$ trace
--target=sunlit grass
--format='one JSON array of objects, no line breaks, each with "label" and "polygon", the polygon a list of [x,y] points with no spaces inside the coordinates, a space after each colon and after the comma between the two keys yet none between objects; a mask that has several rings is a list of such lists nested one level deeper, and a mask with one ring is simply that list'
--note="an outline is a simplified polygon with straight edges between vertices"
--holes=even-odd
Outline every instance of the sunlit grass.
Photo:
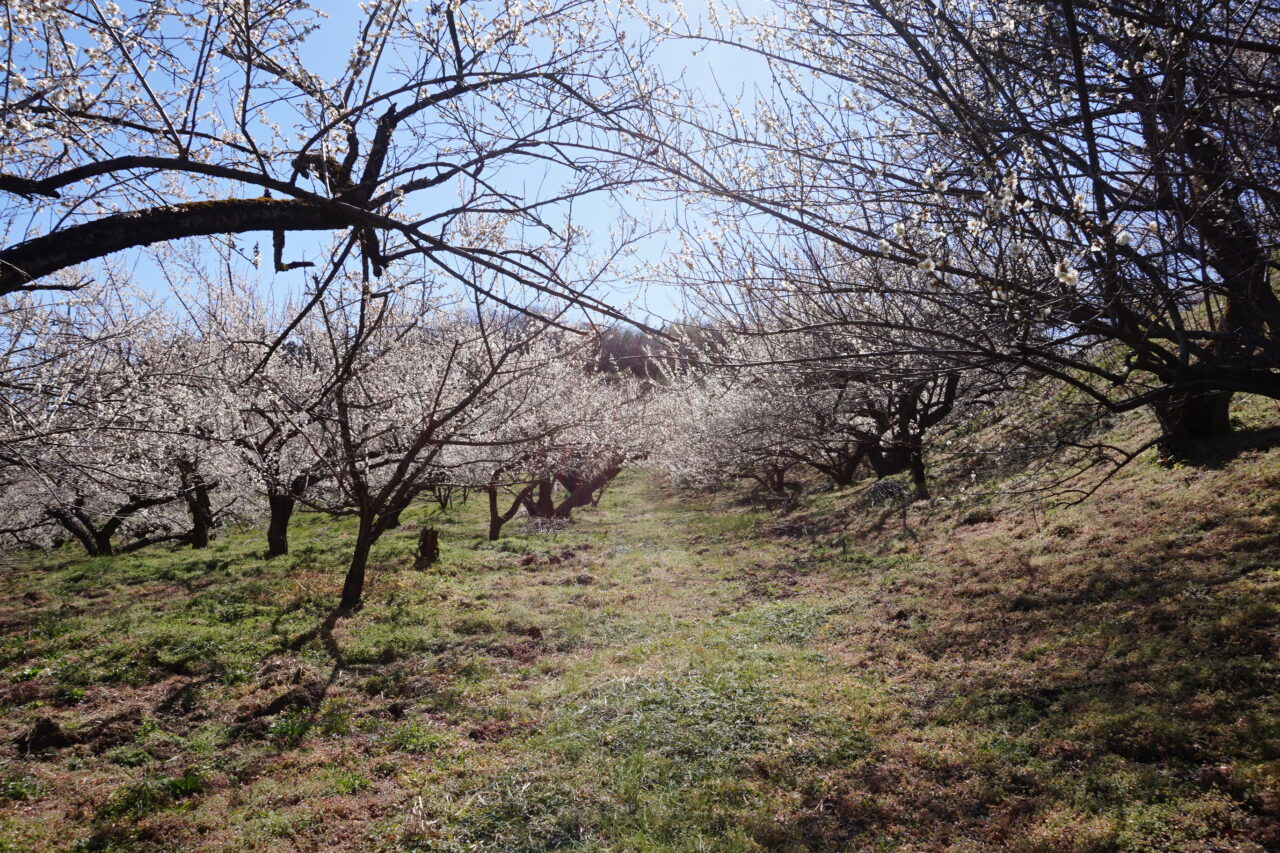
[{"label": "sunlit grass", "polygon": [[[1189,475],[1138,467],[1091,503],[1032,518],[994,505],[988,520],[956,525],[961,509],[913,507],[907,530],[859,507],[856,488],[812,495],[798,513],[781,518],[746,507],[734,494],[673,496],[633,471],[567,529],[484,540],[483,508],[476,500],[445,513],[416,507],[376,550],[365,609],[350,617],[332,617],[352,531],[349,522],[303,514],[293,529],[291,556],[265,562],[261,531],[226,532],[208,551],[154,549],[103,561],[71,553],[9,555],[0,664],[7,740],[48,716],[71,743],[0,764],[0,850],[469,850],[698,851],[955,849],[1072,850],[1266,849],[1280,820],[1280,735],[1275,656],[1280,597],[1275,535],[1280,472],[1269,452]],[[410,568],[419,525],[427,522],[442,530],[442,562],[425,572]]]}]

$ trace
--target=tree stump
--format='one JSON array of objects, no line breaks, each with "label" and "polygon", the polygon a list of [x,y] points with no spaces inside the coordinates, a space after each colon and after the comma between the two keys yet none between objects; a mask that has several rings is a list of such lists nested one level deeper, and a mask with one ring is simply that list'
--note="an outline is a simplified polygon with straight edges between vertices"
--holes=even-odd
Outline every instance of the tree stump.
[{"label": "tree stump", "polygon": [[424,569],[436,563],[439,558],[439,535],[437,530],[426,526],[420,533],[417,552],[414,563],[414,568],[420,570]]}]

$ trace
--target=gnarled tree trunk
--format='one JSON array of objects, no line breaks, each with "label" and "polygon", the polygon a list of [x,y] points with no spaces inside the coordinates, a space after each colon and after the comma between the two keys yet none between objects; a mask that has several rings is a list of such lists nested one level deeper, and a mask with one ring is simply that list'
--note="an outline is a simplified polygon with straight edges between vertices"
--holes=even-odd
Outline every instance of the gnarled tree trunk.
[{"label": "gnarled tree trunk", "polygon": [[192,475],[184,496],[192,523],[192,528],[188,538],[191,546],[197,549],[208,547],[214,522],[214,515],[211,502],[208,483],[197,473]]},{"label": "gnarled tree trunk", "polygon": [[296,504],[295,496],[287,494],[269,494],[268,499],[270,517],[267,533],[268,548],[266,554],[267,558],[287,555],[289,551],[288,536],[288,526]]},{"label": "gnarled tree trunk", "polygon": [[[92,527],[86,525],[70,511],[62,507],[54,507],[47,510],[49,516],[53,518],[79,542],[90,556],[99,556],[105,554],[101,549],[101,544]],[[109,540],[106,546],[110,547]]]},{"label": "gnarled tree trunk", "polygon": [[807,464],[827,477],[837,487],[846,487],[853,484],[858,468],[870,449],[865,443],[858,443],[852,449],[846,444],[837,451],[828,452],[825,459],[810,460]]},{"label": "gnarled tree trunk", "polygon": [[537,481],[534,485],[537,491],[536,497],[531,495],[526,495],[523,502],[530,517],[537,518],[555,518],[556,507],[554,501],[555,482],[549,477]]},{"label": "gnarled tree trunk", "polygon": [[488,537],[489,541],[495,541],[500,538],[501,530],[505,523],[513,518],[521,506],[525,504],[535,484],[526,485],[521,491],[517,493],[507,510],[503,511],[499,510],[499,488],[497,482],[492,481],[484,487],[488,498],[489,520]]},{"label": "gnarled tree trunk", "polygon": [[1227,435],[1231,430],[1229,414],[1232,392],[1218,391],[1179,394],[1151,405],[1163,432],[1158,444],[1158,448],[1164,460],[1171,463],[1193,458],[1207,440]]},{"label": "gnarled tree trunk", "polygon": [[621,470],[620,466],[611,466],[592,477],[584,479],[573,475],[563,475],[558,478],[569,494],[555,509],[555,518],[568,519],[574,509],[592,504],[595,493],[609,484]]},{"label": "gnarled tree trunk", "polygon": [[358,528],[355,546],[346,576],[340,601],[340,609],[349,612],[356,610],[361,606],[368,560],[371,548],[377,537],[372,520],[362,516]]},{"label": "gnarled tree trunk", "polygon": [[867,456],[869,462],[877,478],[880,479],[900,473],[908,469],[911,463],[909,450],[905,446],[894,444],[887,446],[876,447],[869,449]]}]

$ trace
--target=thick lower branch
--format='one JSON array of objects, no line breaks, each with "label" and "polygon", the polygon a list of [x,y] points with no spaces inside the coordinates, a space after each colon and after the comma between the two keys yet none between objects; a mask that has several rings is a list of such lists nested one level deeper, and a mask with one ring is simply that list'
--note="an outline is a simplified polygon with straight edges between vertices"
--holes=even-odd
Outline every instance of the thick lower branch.
[{"label": "thick lower branch", "polygon": [[0,251],[0,295],[25,288],[38,279],[63,269],[126,249],[187,237],[258,231],[334,230],[362,224],[360,211],[347,206],[318,204],[310,201],[254,198],[191,202],[114,215],[66,228],[23,242]]}]

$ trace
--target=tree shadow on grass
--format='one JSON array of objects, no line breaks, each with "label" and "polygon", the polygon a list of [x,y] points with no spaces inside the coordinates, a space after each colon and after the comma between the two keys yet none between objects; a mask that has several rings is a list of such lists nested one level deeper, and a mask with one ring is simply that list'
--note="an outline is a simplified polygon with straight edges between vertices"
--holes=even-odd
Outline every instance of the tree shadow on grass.
[{"label": "tree shadow on grass", "polygon": [[336,639],[334,632],[340,620],[352,616],[351,612],[343,608],[339,607],[329,612],[318,625],[300,634],[287,644],[285,648],[289,651],[296,653],[313,641],[318,638],[334,663],[334,674],[345,667],[346,663],[339,644]]},{"label": "tree shadow on grass", "polygon": [[[992,848],[1021,843],[1065,819],[1097,833],[1090,847],[1048,844],[1045,849],[1124,849],[1158,840],[1163,849],[1206,849],[1218,839],[1229,849],[1280,849],[1280,606],[1280,533],[1271,504],[1240,499],[1275,487],[1275,462],[1242,461],[1225,473],[1204,472],[1185,482],[1174,472],[1154,472],[1149,479],[1114,486],[1094,502],[1061,517],[1063,533],[1015,521],[933,530],[912,570],[850,591],[868,607],[850,627],[847,648],[859,670],[901,686],[902,729],[889,729],[875,759],[844,768],[817,799],[805,800],[775,828],[791,842],[822,850],[887,837],[937,850],[963,839]],[[858,532],[873,537],[893,524],[893,510],[858,520]],[[1235,449],[1274,441],[1278,430],[1236,436]]]},{"label": "tree shadow on grass", "polygon": [[1251,451],[1269,450],[1280,445],[1280,427],[1257,428],[1237,429],[1222,437],[1202,443],[1191,457],[1186,460],[1186,464],[1197,467],[1222,469],[1242,454]]},{"label": "tree shadow on grass", "polygon": [[[1242,817],[1243,829],[1221,816],[1187,832],[1242,831],[1265,845],[1280,839],[1280,809],[1266,790],[1274,790],[1280,753],[1280,727],[1274,723],[1280,702],[1275,663],[1280,624],[1279,589],[1264,580],[1280,556],[1280,536],[1235,513],[1217,525],[1210,548],[1194,540],[1153,554],[1136,542],[1113,557],[1092,557],[1078,549],[1043,569],[1043,581],[1007,583],[1003,591],[954,615],[943,613],[935,630],[924,630],[914,644],[934,661],[967,661],[966,673],[940,667],[953,682],[940,686],[930,713],[958,725],[1008,737],[1060,764],[1099,792],[1145,780],[1121,800],[1114,794],[1096,793],[1082,798],[1095,807],[1141,810],[1165,802],[1184,802],[1186,811],[1226,794]],[[1056,784],[1044,779],[1045,795],[1060,796]],[[1118,523],[1140,527],[1138,513]]]}]

